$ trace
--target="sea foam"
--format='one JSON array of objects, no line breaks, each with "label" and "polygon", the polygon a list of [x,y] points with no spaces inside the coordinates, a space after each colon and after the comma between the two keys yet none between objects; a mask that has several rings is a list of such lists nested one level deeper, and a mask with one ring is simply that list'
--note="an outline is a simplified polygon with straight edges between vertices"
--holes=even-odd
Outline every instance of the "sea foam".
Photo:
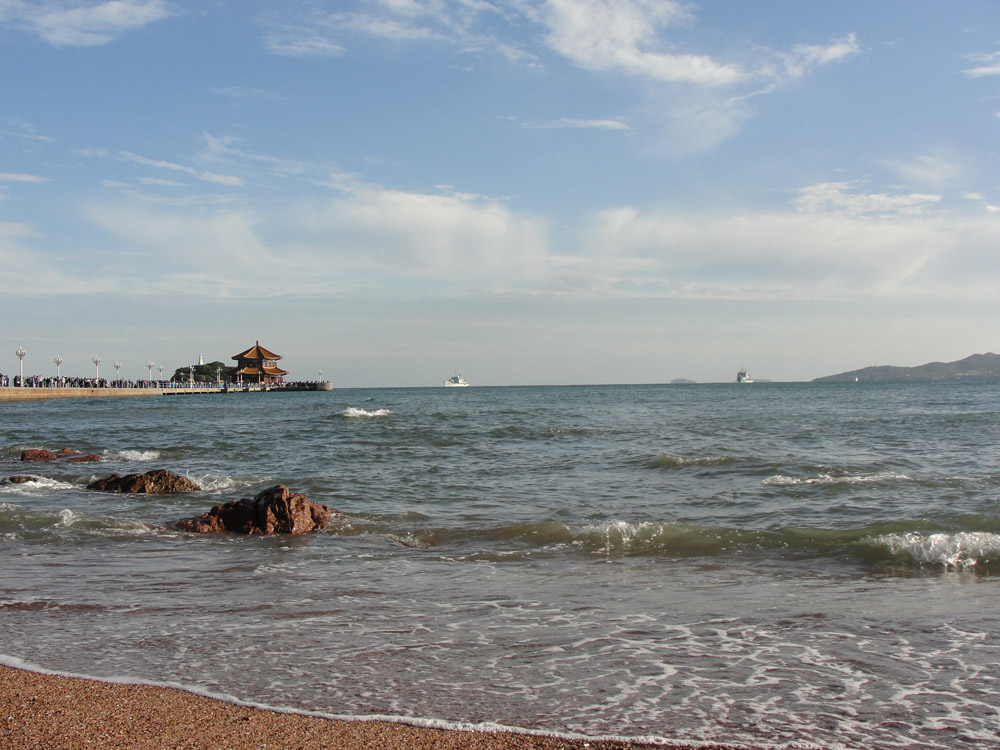
[{"label": "sea foam", "polygon": [[967,569],[993,561],[1000,560],[1000,534],[985,532],[929,533],[910,532],[879,535],[871,540],[874,544],[887,547],[894,556],[907,557],[918,563],[943,565],[947,568]]}]

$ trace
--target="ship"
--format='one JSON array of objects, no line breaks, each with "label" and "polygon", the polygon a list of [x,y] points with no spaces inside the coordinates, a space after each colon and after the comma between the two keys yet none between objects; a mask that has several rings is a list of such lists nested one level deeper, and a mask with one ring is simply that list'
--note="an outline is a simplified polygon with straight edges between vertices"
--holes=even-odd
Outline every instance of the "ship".
[{"label": "ship", "polygon": [[446,387],[469,387],[469,382],[465,380],[461,374],[457,373],[455,375],[445,380],[443,385]]},{"label": "ship", "polygon": [[753,383],[754,381],[745,368],[741,368],[738,372],[736,378],[736,383]]}]

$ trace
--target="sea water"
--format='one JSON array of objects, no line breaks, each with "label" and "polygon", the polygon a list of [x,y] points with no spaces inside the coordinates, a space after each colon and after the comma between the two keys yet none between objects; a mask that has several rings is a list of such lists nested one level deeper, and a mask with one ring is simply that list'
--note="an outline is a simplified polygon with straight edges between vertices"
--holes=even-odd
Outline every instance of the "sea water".
[{"label": "sea water", "polygon": [[[33,669],[172,685],[281,709],[341,716],[385,716],[427,723],[503,726],[545,733],[748,744],[769,748],[985,748],[1000,745],[1000,383],[746,384],[375,390],[90,399],[4,404],[0,409],[0,477],[30,473],[38,480],[0,486],[0,661]],[[180,533],[172,523],[278,483],[351,515],[350,522],[311,535],[268,538]],[[204,492],[165,496],[103,494],[84,488],[95,477],[165,468],[196,480]],[[102,456],[97,464],[19,463],[22,449],[65,447]]]}]

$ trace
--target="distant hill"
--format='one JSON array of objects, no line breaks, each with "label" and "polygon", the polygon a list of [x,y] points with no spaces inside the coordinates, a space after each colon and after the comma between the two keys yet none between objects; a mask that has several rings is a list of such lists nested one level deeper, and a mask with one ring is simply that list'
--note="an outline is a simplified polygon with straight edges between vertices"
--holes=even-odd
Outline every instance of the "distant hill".
[{"label": "distant hill", "polygon": [[817,378],[812,382],[845,382],[857,380],[861,382],[910,382],[943,380],[1000,379],[1000,355],[992,353],[972,355],[964,359],[949,363],[935,362],[913,367],[885,366],[874,366],[830,376]]}]

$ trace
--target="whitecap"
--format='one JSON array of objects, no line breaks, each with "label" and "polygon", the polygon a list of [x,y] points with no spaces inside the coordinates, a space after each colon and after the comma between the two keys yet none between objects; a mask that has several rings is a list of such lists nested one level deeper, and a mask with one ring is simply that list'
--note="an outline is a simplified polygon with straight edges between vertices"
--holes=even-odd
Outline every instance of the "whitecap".
[{"label": "whitecap", "polygon": [[105,450],[103,453],[105,460],[138,463],[159,460],[161,456],[161,452],[156,450],[137,450],[126,449],[117,451]]},{"label": "whitecap", "polygon": [[909,532],[880,535],[869,540],[874,544],[886,547],[894,556],[908,556],[916,562],[924,564],[939,564],[949,568],[967,569],[991,560],[1000,559],[1000,534],[984,532],[932,533]]},{"label": "whitecap", "polygon": [[337,416],[353,419],[375,418],[388,416],[394,413],[390,410],[385,408],[373,410],[367,410],[354,407],[349,407],[337,413]]},{"label": "whitecap", "polygon": [[0,492],[12,494],[31,494],[40,491],[46,491],[71,489],[75,486],[70,483],[46,477],[34,477],[29,481],[25,482],[4,484],[0,485]]},{"label": "whitecap", "polygon": [[809,477],[796,477],[778,474],[767,477],[761,483],[768,486],[790,486],[836,484],[855,484],[900,481],[909,481],[911,477],[903,473],[892,471],[887,471],[870,474],[846,475],[839,475],[828,473],[822,473]]}]

